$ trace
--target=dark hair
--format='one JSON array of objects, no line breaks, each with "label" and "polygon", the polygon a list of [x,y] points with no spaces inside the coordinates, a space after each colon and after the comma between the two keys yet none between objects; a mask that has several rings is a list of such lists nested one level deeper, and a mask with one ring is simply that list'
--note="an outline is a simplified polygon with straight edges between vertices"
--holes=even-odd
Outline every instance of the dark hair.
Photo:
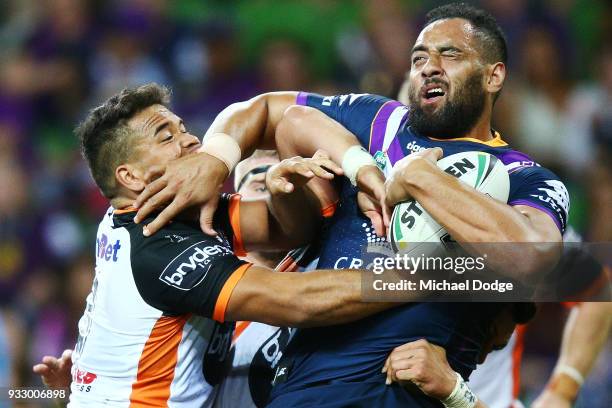
[{"label": "dark hair", "polygon": [[467,20],[479,34],[481,45],[483,59],[489,63],[502,62],[507,64],[507,47],[505,35],[495,19],[491,14],[484,10],[472,6],[465,3],[452,3],[432,9],[426,16],[427,19],[426,26],[438,20],[457,18]]},{"label": "dark hair", "polygon": [[79,124],[75,131],[81,142],[81,151],[89,166],[94,180],[104,195],[111,200],[117,194],[117,187],[114,175],[115,168],[129,159],[132,153],[132,143],[127,142],[131,139],[132,131],[127,124],[127,121],[139,112],[148,107],[157,104],[167,106],[170,99],[170,90],[153,82],[136,88],[124,89],[119,93],[111,97],[101,105],[91,110],[85,120]]}]

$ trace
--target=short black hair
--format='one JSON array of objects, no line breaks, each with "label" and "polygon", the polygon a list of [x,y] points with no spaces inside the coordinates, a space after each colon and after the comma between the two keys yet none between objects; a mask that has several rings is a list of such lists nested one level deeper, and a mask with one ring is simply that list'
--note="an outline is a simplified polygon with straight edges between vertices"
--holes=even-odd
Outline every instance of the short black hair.
[{"label": "short black hair", "polygon": [[117,193],[117,186],[114,174],[116,167],[128,160],[133,152],[131,140],[132,132],[126,122],[140,111],[156,104],[167,106],[170,100],[170,89],[155,83],[150,83],[134,88],[124,89],[119,93],[111,97],[101,105],[91,110],[85,120],[76,127],[75,133],[80,140],[82,153],[88,164],[93,178],[105,197],[112,199]]},{"label": "short black hair", "polygon": [[445,19],[460,18],[468,21],[480,35],[482,54],[483,59],[489,63],[503,62],[506,65],[508,56],[506,38],[501,28],[493,16],[488,12],[465,3],[451,3],[433,9],[427,13],[426,18],[427,19],[426,26],[431,24],[436,21]]}]

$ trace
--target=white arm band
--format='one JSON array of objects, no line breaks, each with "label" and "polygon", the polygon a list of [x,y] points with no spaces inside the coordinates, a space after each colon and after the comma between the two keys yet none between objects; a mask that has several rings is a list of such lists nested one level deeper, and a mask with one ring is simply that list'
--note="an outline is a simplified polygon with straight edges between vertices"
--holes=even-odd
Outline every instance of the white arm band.
[{"label": "white arm band", "polygon": [[217,158],[225,163],[230,173],[231,173],[240,160],[241,158],[241,149],[237,142],[231,137],[223,133],[216,133],[204,138],[202,146],[199,150]]},{"label": "white arm band", "polygon": [[457,381],[453,390],[451,394],[446,398],[441,401],[446,408],[472,408],[476,406],[478,399],[474,393],[472,392],[463,379],[459,373],[455,373],[457,377]]},{"label": "white arm band", "polygon": [[561,373],[565,374],[574,380],[578,385],[580,387],[582,386],[585,380],[584,377],[580,371],[569,365],[563,364],[559,366],[558,366],[556,370],[555,371],[560,374]]},{"label": "white arm band", "polygon": [[367,150],[361,146],[355,145],[349,148],[345,153],[342,160],[342,166],[344,173],[349,179],[352,185],[356,186],[356,177],[358,172],[361,167],[371,165],[376,167],[376,163],[373,157],[369,154]]}]

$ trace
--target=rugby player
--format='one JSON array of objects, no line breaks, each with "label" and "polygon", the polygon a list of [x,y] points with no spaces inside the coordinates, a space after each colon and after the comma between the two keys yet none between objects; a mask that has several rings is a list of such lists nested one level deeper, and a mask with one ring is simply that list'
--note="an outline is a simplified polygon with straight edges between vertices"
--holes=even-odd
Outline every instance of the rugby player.
[{"label": "rugby player", "polygon": [[[351,132],[388,173],[398,161],[412,152],[422,152],[403,163],[386,189],[392,203],[412,195],[459,242],[559,242],[566,222],[569,201],[566,189],[554,174],[538,165],[526,155],[511,149],[491,127],[490,120],[494,102],[504,83],[506,50],[503,34],[493,19],[485,13],[467,6],[444,6],[433,11],[413,50],[413,63],[408,79],[410,106],[372,95],[347,95],[328,97],[302,93],[269,93],[227,108],[212,125],[209,133],[221,132],[230,135],[246,156],[256,147],[273,147],[275,132],[282,118],[296,123],[304,132],[295,134],[295,150],[306,156]],[[483,333],[496,311],[471,304],[451,304],[438,303],[405,306],[359,323],[325,330],[299,330],[288,348],[271,401],[271,406],[307,406],[314,403],[323,406],[439,406],[437,402],[423,395],[408,393],[398,387],[380,387],[384,380],[379,372],[388,350],[420,337],[445,348],[451,366],[465,378],[474,368],[484,341]],[[214,188],[201,188],[203,181],[217,185],[227,175],[195,156],[168,165],[163,176],[146,188],[137,201],[139,221],[155,207],[174,198],[155,220],[147,223],[147,233],[152,234],[187,204],[203,204],[201,223],[204,230],[210,232],[210,215],[216,193]],[[357,209],[355,188],[344,180],[338,209],[322,241],[320,267],[348,268],[361,266],[360,250],[372,238],[370,222]],[[496,155],[509,169],[511,184],[509,205],[497,202],[463,186],[455,179],[439,170],[435,164],[441,153],[447,155],[466,150],[480,150]],[[543,270],[557,261],[559,253],[554,246],[533,246],[530,251],[510,258],[520,262],[514,270],[524,276]],[[352,180],[357,182],[375,166],[353,166]],[[330,150],[331,157],[340,164],[345,158]],[[315,110],[291,106],[295,104],[311,106]],[[198,177],[206,168],[210,177]]]},{"label": "rugby player", "polygon": [[[112,205],[101,222],[97,233],[95,277],[84,314],[79,323],[79,339],[72,356],[73,361],[70,406],[203,406],[211,397],[212,385],[218,383],[223,374],[234,320],[248,320],[293,327],[343,323],[389,308],[392,304],[361,302],[361,275],[355,271],[318,271],[310,273],[276,273],[267,268],[250,264],[236,257],[247,248],[291,248],[308,242],[316,231],[318,217],[304,184],[313,177],[333,178],[327,169],[341,174],[341,169],[328,159],[319,156],[309,160],[295,158],[281,162],[268,172],[267,183],[271,195],[270,200],[240,202],[240,196],[220,196],[214,222],[218,236],[205,235],[189,214],[175,220],[149,239],[144,237],[142,227],[132,221],[136,211],[131,205],[147,183],[146,175],[148,168],[191,154],[201,147],[198,139],[187,131],[181,120],[167,108],[169,97],[167,89],[151,84],[121,92],[93,110],[76,131],[95,181]],[[209,143],[209,149],[218,153]]]},{"label": "rugby player", "polygon": [[[230,351],[232,361],[231,368],[216,387],[213,407],[245,408],[264,405],[271,388],[271,381],[275,368],[289,339],[292,329],[276,327],[256,322],[237,322]],[[260,199],[269,197],[265,179],[266,172],[279,161],[275,151],[256,151],[252,156],[238,164],[234,172],[234,188],[245,199]],[[43,382],[51,388],[64,388],[69,387],[71,379],[70,375],[72,350],[66,350],[59,358],[44,356],[42,362],[34,367],[34,371],[42,376]],[[444,394],[449,386],[449,371],[452,391],[456,376],[446,362],[447,370],[429,373],[426,377],[421,378],[419,384],[426,384],[428,395],[442,399],[446,398],[451,392]],[[497,348],[506,343],[515,324],[524,322],[524,317],[517,316],[513,322],[501,317],[492,331],[497,335],[491,338],[491,347]],[[314,255],[307,247],[292,251],[275,270],[292,270],[308,261]],[[252,251],[244,258],[255,263],[269,264],[273,262],[278,263],[278,251],[258,253],[254,258]],[[403,371],[394,378],[391,364],[387,378],[405,380]],[[392,356],[403,352],[406,347],[402,346],[392,352]],[[422,340],[414,343],[416,347],[426,341]],[[443,359],[441,356],[431,354],[432,358]],[[433,345],[431,349],[444,350]],[[418,363],[428,363],[426,358]]]}]

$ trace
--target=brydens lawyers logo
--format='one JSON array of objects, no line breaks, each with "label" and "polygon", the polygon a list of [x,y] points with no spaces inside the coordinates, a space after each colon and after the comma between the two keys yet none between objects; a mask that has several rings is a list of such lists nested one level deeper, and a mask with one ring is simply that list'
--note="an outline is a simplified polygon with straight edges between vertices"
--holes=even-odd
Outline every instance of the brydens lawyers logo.
[{"label": "brydens lawyers logo", "polygon": [[216,256],[232,255],[231,250],[224,246],[218,244],[212,245],[206,245],[204,240],[192,245],[176,257],[168,264],[159,277],[160,280],[169,285],[181,290],[189,290],[195,287],[203,281],[207,274],[211,266],[212,260]]}]

